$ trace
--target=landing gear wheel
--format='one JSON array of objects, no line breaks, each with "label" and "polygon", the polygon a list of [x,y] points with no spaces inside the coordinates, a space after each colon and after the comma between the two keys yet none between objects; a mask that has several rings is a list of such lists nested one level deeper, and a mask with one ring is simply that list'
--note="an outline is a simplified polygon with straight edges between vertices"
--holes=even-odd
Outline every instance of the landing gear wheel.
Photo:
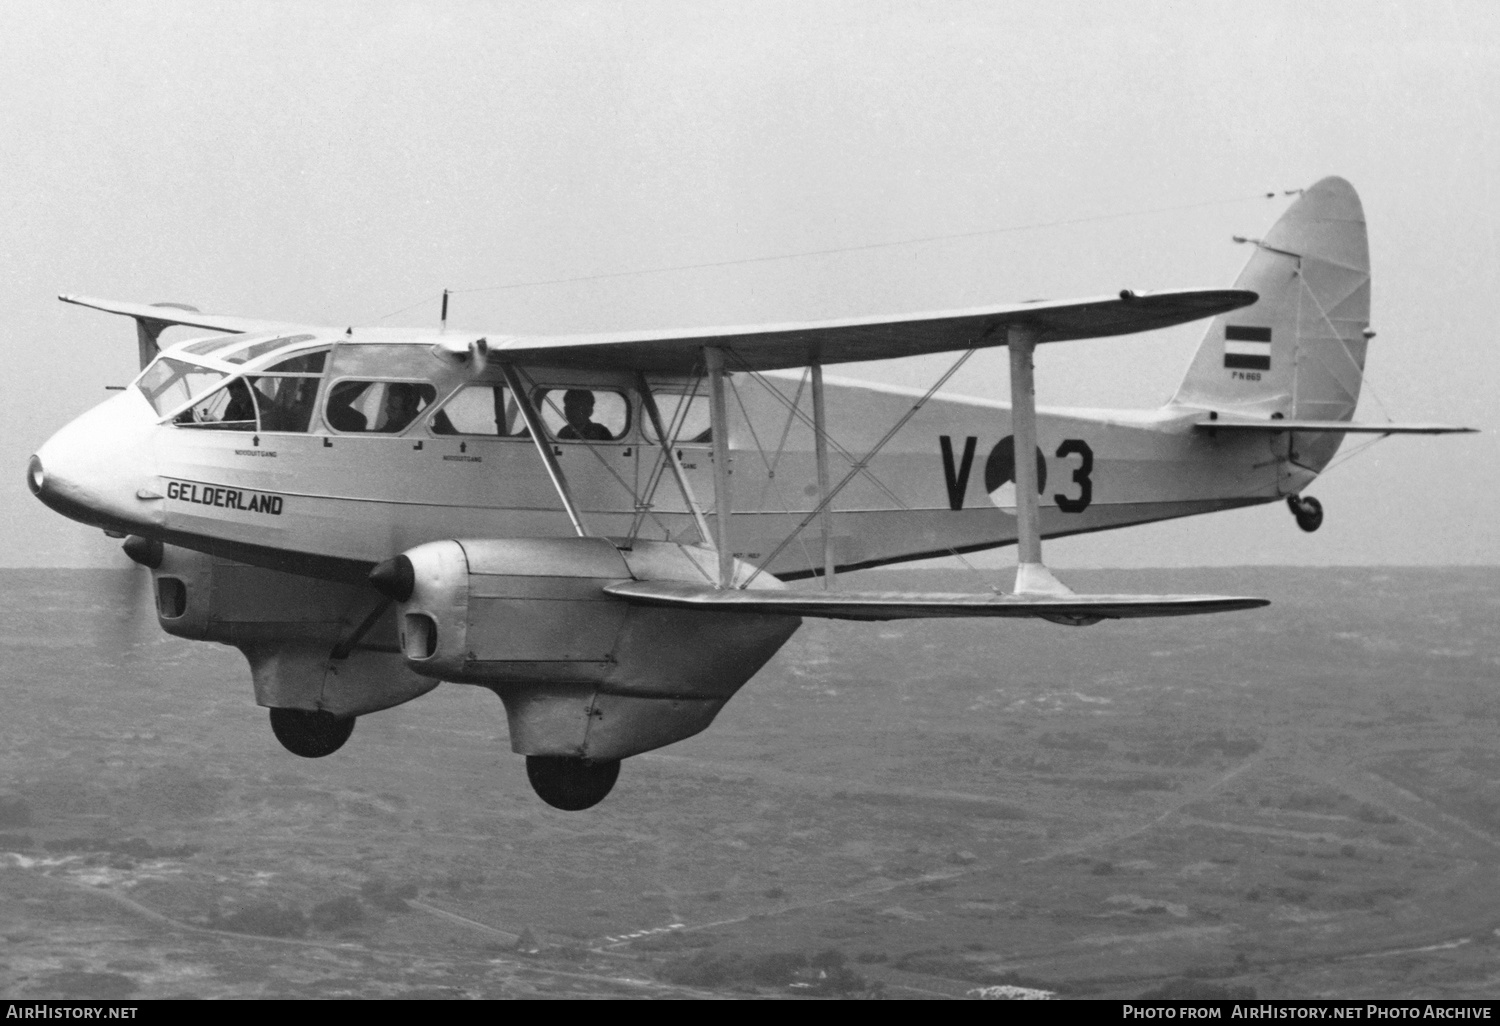
[{"label": "landing gear wheel", "polygon": [[1288,500],[1288,504],[1293,513],[1300,528],[1308,533],[1315,532],[1321,526],[1324,516],[1323,509],[1319,500],[1311,497],[1290,496]]},{"label": "landing gear wheel", "polygon": [[326,711],[313,711],[284,708],[270,708],[269,714],[272,730],[278,740],[288,751],[305,758],[320,758],[336,752],[351,736],[355,723],[355,717],[337,717]]},{"label": "landing gear wheel", "polygon": [[549,805],[567,811],[579,811],[594,806],[607,796],[618,778],[620,767],[620,760],[591,762],[580,758],[561,756],[526,756],[528,777],[537,795]]}]

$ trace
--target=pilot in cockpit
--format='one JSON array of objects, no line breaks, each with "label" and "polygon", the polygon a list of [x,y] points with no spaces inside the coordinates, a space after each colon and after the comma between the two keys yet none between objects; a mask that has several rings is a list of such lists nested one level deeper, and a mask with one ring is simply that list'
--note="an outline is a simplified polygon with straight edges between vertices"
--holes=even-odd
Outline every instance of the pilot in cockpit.
[{"label": "pilot in cockpit", "polygon": [[221,422],[227,424],[254,426],[256,421],[256,408],[250,389],[243,379],[236,379],[227,389],[230,399],[221,417]]}]

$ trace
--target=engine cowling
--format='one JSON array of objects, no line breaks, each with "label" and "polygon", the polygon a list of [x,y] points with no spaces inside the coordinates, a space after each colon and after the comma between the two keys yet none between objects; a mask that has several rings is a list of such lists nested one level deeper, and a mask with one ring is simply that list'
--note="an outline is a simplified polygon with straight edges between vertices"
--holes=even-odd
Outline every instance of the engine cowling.
[{"label": "engine cowling", "polygon": [[[529,755],[563,755],[614,760],[679,740],[706,728],[723,704],[773,655],[801,623],[796,616],[691,611],[637,606],[605,593],[606,585],[631,580],[712,581],[717,557],[709,550],[663,542],[636,542],[628,549],[603,538],[450,540],[420,544],[378,572],[398,599],[400,645],[409,669],[425,676],[490,687],[506,702],[514,751]],[[755,583],[772,588],[785,587],[765,575]]]},{"label": "engine cowling", "polygon": [[182,638],[230,644],[240,649],[250,664],[257,703],[265,707],[329,712],[342,717],[367,714],[402,704],[434,689],[439,681],[413,672],[395,650],[396,618],[388,614],[367,633],[360,647],[337,659],[329,654],[381,598],[366,585],[338,583],[257,567],[168,545],[150,556],[159,625],[167,632]]}]

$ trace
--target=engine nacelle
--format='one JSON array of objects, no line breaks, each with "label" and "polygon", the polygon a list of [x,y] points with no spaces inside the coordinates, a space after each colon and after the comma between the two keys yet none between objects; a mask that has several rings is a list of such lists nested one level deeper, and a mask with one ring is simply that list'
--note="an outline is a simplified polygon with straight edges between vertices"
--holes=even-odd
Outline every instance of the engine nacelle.
[{"label": "engine nacelle", "polygon": [[250,663],[257,703],[265,707],[328,711],[338,716],[360,715],[399,705],[434,689],[440,681],[413,673],[396,648],[396,612],[390,610],[343,659],[331,658],[334,649],[382,599],[370,586],[330,582],[252,566],[172,546],[164,546],[152,570],[159,625],[168,633],[193,640],[213,641],[238,647]]},{"label": "engine nacelle", "polygon": [[[713,581],[718,558],[708,550],[662,542],[636,542],[627,550],[604,538],[492,539],[431,542],[403,553],[411,568],[409,597],[399,605],[399,638],[408,666],[416,673],[491,687],[506,703],[514,751],[529,755],[567,755],[599,760],[621,758],[680,740],[707,727],[723,704],[773,655],[801,623],[793,616],[695,611],[637,606],[605,593],[606,585],[630,580]],[[771,589],[785,586],[764,575],[755,583]]]}]

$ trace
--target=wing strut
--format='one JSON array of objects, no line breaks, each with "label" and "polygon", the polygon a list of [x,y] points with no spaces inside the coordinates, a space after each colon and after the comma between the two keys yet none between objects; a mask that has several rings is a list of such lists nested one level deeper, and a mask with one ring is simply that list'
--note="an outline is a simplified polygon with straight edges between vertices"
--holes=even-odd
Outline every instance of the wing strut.
[{"label": "wing strut", "polygon": [[820,523],[824,590],[832,589],[835,576],[835,568],[832,547],[832,510],[829,493],[828,452],[824,399],[823,375],[821,362],[816,360],[810,366],[810,372],[814,425],[816,465],[819,504],[822,511]]},{"label": "wing strut", "polygon": [[732,514],[732,500],[729,476],[729,438],[724,381],[724,357],[721,347],[704,347],[703,353],[710,381],[711,433],[714,473],[716,545],[719,571],[718,589],[733,588],[734,558],[730,542],[730,522]]},{"label": "wing strut", "polygon": [[513,364],[504,363],[499,365],[507,385],[515,399],[539,455],[578,537],[588,536],[562,470],[548,441],[542,421],[532,402],[529,394]]},{"label": "wing strut", "polygon": [[[1083,626],[1114,618],[1171,616],[1246,609],[1267,605],[1267,599],[1232,596],[1152,595],[1077,595],[1056,579],[1042,562],[1036,453],[1037,445],[1033,350],[1047,329],[1031,325],[1007,326],[1007,342],[1010,352],[1018,553],[1014,594],[937,594],[817,592],[747,588],[800,530],[824,513],[831,500],[974,352],[971,347],[831,492],[821,480],[822,501],[738,588],[733,580],[734,558],[729,549],[729,444],[723,378],[723,350],[706,346],[703,351],[711,382],[719,580],[714,588],[674,581],[629,581],[605,587],[606,593],[634,604],[690,609],[864,620],[946,617],[1035,617],[1070,626]],[[818,365],[813,360],[814,382],[821,384]],[[818,428],[819,441],[827,440]]]},{"label": "wing strut", "polygon": [[1014,325],[1007,328],[1012,400],[1012,431],[1014,446],[1018,551],[1014,593],[1018,595],[1068,595],[1073,593],[1052,575],[1042,561],[1041,547],[1037,464],[1033,455],[1037,452],[1037,439],[1033,350],[1040,334],[1028,326]]}]

